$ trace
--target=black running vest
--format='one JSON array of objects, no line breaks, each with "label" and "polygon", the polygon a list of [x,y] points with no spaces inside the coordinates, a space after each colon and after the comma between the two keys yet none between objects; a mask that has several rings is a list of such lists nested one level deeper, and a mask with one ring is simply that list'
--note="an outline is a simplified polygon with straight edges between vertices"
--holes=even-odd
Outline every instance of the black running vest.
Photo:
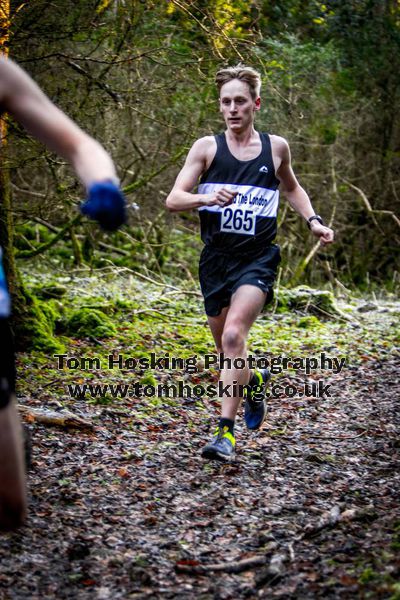
[{"label": "black running vest", "polygon": [[237,160],[229,150],[224,132],[215,136],[217,147],[215,156],[209,168],[202,176],[198,188],[198,193],[205,194],[214,192],[223,187],[238,191],[231,205],[225,207],[217,206],[204,206],[199,208],[202,241],[208,246],[228,252],[257,254],[275,239],[277,228],[277,215],[279,203],[279,181],[276,177],[273,163],[270,138],[268,134],[260,133],[262,148],[261,152],[256,158],[246,161]]}]

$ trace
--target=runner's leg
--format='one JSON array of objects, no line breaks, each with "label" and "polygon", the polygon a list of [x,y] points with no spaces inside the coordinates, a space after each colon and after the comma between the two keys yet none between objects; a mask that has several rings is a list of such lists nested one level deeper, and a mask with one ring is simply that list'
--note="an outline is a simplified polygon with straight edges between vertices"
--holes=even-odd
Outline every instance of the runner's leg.
[{"label": "runner's leg", "polygon": [[0,350],[0,530],[9,530],[14,529],[24,522],[26,511],[25,466],[23,443],[21,427],[15,404],[14,386],[15,378],[14,357],[12,336],[7,319],[0,318],[1,345]]},{"label": "runner's leg", "polygon": [[[264,306],[266,294],[258,288],[252,285],[243,285],[232,295],[230,307],[217,317],[209,317],[209,322],[218,350],[224,354],[224,359],[227,359],[221,371],[219,385],[227,391],[222,394],[222,411],[218,426],[212,441],[205,446],[202,451],[203,458],[220,460],[228,462],[234,458],[235,451],[234,424],[238,408],[242,399],[241,387],[248,384],[251,373],[247,366],[247,355],[246,342],[249,330],[254,321]],[[242,365],[234,365],[235,359],[242,359]]]},{"label": "runner's leg", "polygon": [[[222,396],[222,417],[230,419],[234,421],[242,398],[238,391],[239,386],[247,385],[251,374],[247,364],[247,351],[246,342],[250,328],[262,310],[265,302],[266,294],[260,289],[251,285],[243,285],[233,294],[230,307],[226,315],[221,341],[224,357],[232,360],[241,358],[246,365],[245,368],[229,368],[229,365],[222,369],[220,377],[222,387],[229,386],[229,395]],[[235,380],[238,385],[234,386]],[[237,393],[233,393],[235,389]]]},{"label": "runner's leg", "polygon": [[217,352],[222,354],[222,336],[224,328],[227,315],[228,314],[229,306],[222,308],[220,315],[214,317],[210,316],[207,317],[209,326],[215,342]]}]

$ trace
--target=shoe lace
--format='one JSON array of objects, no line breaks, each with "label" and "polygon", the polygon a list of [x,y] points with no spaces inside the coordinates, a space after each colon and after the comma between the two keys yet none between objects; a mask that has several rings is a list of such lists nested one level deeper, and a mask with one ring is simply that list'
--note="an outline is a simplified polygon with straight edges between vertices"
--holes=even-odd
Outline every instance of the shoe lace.
[{"label": "shoe lace", "polygon": [[218,425],[215,431],[215,433],[216,439],[215,437],[215,442],[218,442],[224,439],[226,434],[229,432],[229,428],[226,426],[225,425],[222,429],[222,431]]},{"label": "shoe lace", "polygon": [[217,426],[214,434],[216,438],[215,441],[219,441],[222,440],[223,437],[225,432],[218,426]]}]

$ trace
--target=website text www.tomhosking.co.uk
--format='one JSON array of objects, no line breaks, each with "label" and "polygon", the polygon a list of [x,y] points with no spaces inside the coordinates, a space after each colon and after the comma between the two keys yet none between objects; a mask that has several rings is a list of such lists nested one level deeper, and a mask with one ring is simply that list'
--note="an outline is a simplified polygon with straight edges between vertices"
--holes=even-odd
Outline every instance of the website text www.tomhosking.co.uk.
[{"label": "website text www.tomhosking.co.uk", "polygon": [[[289,370],[303,371],[306,376],[317,370],[330,371],[334,374],[340,373],[345,366],[345,358],[330,356],[323,352],[318,356],[300,357],[274,356],[270,358],[250,355],[245,358],[230,358],[222,354],[207,354],[203,356],[193,355],[186,358],[171,356],[168,352],[160,356],[155,353],[137,357],[127,357],[120,354],[109,354],[104,360],[97,357],[70,356],[66,354],[55,354],[58,369],[93,371],[103,369],[127,371],[177,370],[192,374],[211,369],[217,370],[228,369],[263,369],[268,368],[273,375]],[[225,385],[220,381],[216,383],[190,385],[184,381],[177,380],[169,383],[151,384],[136,382],[125,384],[97,384],[89,383],[67,385],[71,397],[102,397],[106,396],[119,397],[150,397],[154,396],[165,397],[232,397],[243,396],[245,386],[235,381],[230,385]],[[320,381],[304,381],[302,385],[272,383],[267,390],[260,386],[259,393],[271,397],[279,397],[283,395],[290,397],[331,397],[330,384]]]}]

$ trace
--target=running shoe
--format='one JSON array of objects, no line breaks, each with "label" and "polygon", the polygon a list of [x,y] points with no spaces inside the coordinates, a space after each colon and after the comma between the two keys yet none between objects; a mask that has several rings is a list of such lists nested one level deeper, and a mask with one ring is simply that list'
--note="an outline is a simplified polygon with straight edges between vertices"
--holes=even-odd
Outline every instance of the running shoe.
[{"label": "running shoe", "polygon": [[245,412],[244,417],[247,428],[251,430],[258,430],[265,421],[267,409],[265,395],[265,391],[267,383],[271,377],[271,375],[268,369],[258,371],[254,371],[251,381],[246,387],[244,392],[245,404]]},{"label": "running shoe", "polygon": [[236,442],[234,436],[229,432],[228,427],[224,426],[222,430],[217,426],[213,440],[202,449],[202,458],[213,460],[218,460],[224,462],[229,462],[233,460],[235,455],[235,444]]}]

